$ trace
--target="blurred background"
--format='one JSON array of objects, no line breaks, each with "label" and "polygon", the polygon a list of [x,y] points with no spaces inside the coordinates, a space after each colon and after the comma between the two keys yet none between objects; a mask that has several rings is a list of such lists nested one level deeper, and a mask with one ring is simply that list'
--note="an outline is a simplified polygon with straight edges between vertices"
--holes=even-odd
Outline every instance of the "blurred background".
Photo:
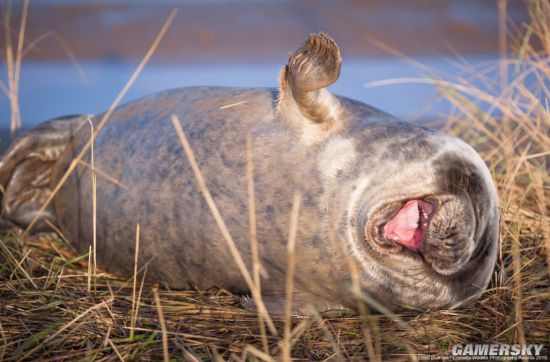
[{"label": "blurred background", "polygon": [[[325,31],[335,38],[344,54],[340,80],[330,88],[333,92],[363,101],[410,121],[438,121],[449,111],[449,104],[438,97],[434,86],[411,83],[373,86],[372,82],[396,78],[407,78],[438,74],[443,79],[460,76],[466,78],[474,70],[498,71],[499,45],[499,14],[497,0],[360,0],[350,1],[322,0],[168,0],[159,1],[126,0],[31,0],[27,16],[18,90],[22,129],[28,128],[50,118],[68,114],[101,113],[109,107],[147,51],[172,9],[177,8],[178,14],[151,60],[123,101],[128,101],[159,90],[192,85],[215,85],[257,87],[276,87],[279,69],[286,63],[289,52],[299,47],[310,32]],[[1,57],[0,76],[5,89],[8,85],[5,48],[9,32],[13,48],[17,45],[23,1],[3,1],[1,10],[4,33],[0,40]],[[505,3],[508,24],[520,25],[529,18],[522,0],[510,0]],[[10,101],[3,92],[0,96],[0,127],[5,141],[10,122]]]}]

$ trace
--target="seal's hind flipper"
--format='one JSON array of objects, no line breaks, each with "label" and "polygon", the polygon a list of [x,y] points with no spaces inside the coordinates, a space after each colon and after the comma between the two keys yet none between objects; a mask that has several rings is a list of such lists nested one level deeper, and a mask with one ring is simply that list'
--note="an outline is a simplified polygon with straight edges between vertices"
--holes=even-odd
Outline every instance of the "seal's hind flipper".
[{"label": "seal's hind flipper", "polygon": [[279,83],[281,95],[279,102],[279,111],[284,112],[296,105],[303,116],[310,121],[316,123],[335,122],[338,112],[338,101],[324,88],[335,82],[339,77],[341,65],[341,53],[335,41],[324,33],[310,34],[307,41],[296,51],[291,54],[288,62],[281,74]]},{"label": "seal's hind flipper", "polygon": [[[50,177],[53,166],[64,150],[78,129],[91,118],[86,115],[81,115],[58,118],[42,123],[34,129],[16,138],[0,159],[0,184],[2,188],[2,196],[1,225],[13,223],[23,227],[28,226],[35,217],[51,193],[50,186]],[[53,210],[50,206],[42,214],[33,231],[48,229],[45,220],[55,221]]]}]

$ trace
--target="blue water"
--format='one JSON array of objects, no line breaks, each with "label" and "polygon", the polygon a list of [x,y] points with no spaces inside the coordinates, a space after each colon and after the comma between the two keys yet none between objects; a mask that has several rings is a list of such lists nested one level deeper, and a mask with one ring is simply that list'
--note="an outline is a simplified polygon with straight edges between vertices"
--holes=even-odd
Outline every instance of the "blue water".
[{"label": "blue water", "polygon": [[[93,62],[80,63],[81,73],[71,63],[27,62],[22,64],[19,96],[23,127],[29,128],[44,120],[66,114],[100,113],[108,108],[121,90],[135,69],[137,64]],[[432,85],[404,84],[370,88],[364,84],[387,79],[425,76],[423,72],[415,66],[399,59],[372,59],[348,59],[343,63],[341,77],[330,89],[335,93],[365,102],[395,115],[412,121],[441,118],[450,111],[450,104],[438,98],[438,92]],[[147,65],[125,98],[124,102],[158,91],[171,88],[198,85],[214,85],[248,87],[276,87],[279,70],[285,59],[276,64],[208,64],[180,65],[155,63]],[[445,59],[425,58],[417,61],[438,73],[443,79],[452,80],[465,72]],[[478,56],[467,58],[471,68],[485,68],[497,64],[496,57]],[[8,126],[10,110],[6,96],[0,99],[0,128],[5,130]],[[0,64],[0,79],[5,82],[5,66]]]},{"label": "blue water", "polygon": [[[82,4],[91,4],[89,3],[98,4],[127,4],[146,3],[151,4],[152,0],[32,0],[33,4],[47,5]],[[195,4],[199,4],[203,3],[210,4],[237,3],[263,3],[268,2],[272,3],[283,2],[289,2],[294,0],[154,0],[154,3],[159,4],[172,4],[176,5]]]}]

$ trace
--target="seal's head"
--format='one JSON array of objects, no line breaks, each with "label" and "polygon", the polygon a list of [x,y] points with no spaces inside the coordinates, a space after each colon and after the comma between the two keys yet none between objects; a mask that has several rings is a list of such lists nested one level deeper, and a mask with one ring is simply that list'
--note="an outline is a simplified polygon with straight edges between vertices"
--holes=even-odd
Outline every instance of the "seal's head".
[{"label": "seal's head", "polygon": [[302,48],[292,54],[281,76],[279,114],[299,131],[301,143],[313,148],[323,186],[323,197],[327,205],[326,230],[331,230],[332,239],[360,266],[363,289],[382,302],[419,307],[442,307],[469,300],[487,286],[495,263],[498,235],[497,195],[488,168],[478,154],[466,143],[444,133],[397,120],[381,111],[348,99],[333,96],[324,88],[339,77],[341,57],[337,45],[325,34],[311,35]]},{"label": "seal's head", "polygon": [[443,307],[461,302],[484,290],[489,281],[495,262],[498,237],[498,222],[497,197],[489,171],[477,153],[462,141],[438,132],[418,128],[405,131],[400,135],[370,141],[379,149],[384,150],[360,161],[356,168],[371,172],[359,173],[353,182],[358,186],[349,201],[348,212],[345,217],[350,228],[347,236],[347,243],[354,257],[362,266],[364,286],[369,291],[385,300],[417,307]]}]

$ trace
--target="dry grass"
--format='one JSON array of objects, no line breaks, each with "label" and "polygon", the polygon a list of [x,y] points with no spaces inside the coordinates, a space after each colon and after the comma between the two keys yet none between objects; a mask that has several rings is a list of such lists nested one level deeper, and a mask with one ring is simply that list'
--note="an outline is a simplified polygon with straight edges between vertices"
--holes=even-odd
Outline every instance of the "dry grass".
[{"label": "dry grass", "polygon": [[[158,305],[155,299],[154,286],[144,285],[140,300],[133,299],[133,280],[123,280],[98,271],[95,294],[87,291],[87,255],[75,258],[69,247],[54,234],[41,234],[22,240],[15,235],[6,235],[0,243],[0,300],[0,356],[7,360],[31,359],[54,360],[118,360],[120,354],[125,360],[140,359],[164,359],[163,330],[167,338],[168,348],[171,358],[188,359],[189,353],[200,360],[220,358],[241,360],[244,355],[252,355],[249,346],[263,352],[262,341],[256,314],[239,308],[239,298],[220,290],[203,292],[158,290]],[[493,285],[476,304],[465,309],[401,314],[400,318],[411,327],[406,328],[386,317],[377,315],[363,317],[345,313],[292,319],[292,358],[320,360],[331,357],[364,359],[377,348],[367,347],[364,331],[372,335],[375,330],[381,356],[409,355],[411,348],[415,353],[446,354],[454,343],[489,341],[508,343],[518,342],[520,329],[528,343],[548,343],[548,329],[550,322],[548,307],[550,296],[547,270],[543,268],[545,253],[539,236],[539,223],[526,217],[518,231],[521,275],[514,279],[517,268],[513,265],[513,239],[505,236],[502,252],[503,267],[499,266],[494,279],[505,279]],[[270,356],[281,356],[281,338],[268,333],[266,338]],[[520,287],[522,292],[521,304],[522,328],[518,326],[516,298]],[[130,339],[133,302],[137,308],[134,337]],[[284,318],[274,318],[275,328],[284,331]],[[164,329],[159,316],[160,303],[165,322]]]},{"label": "dry grass", "polygon": [[25,34],[27,17],[29,4],[29,0],[24,0],[23,5],[19,29],[17,39],[17,46],[14,53],[14,49],[12,43],[12,31],[10,23],[11,11],[11,3],[6,4],[4,8],[2,21],[4,29],[5,41],[5,59],[7,74],[8,84],[7,88],[3,86],[5,94],[6,94],[10,104],[11,113],[10,120],[10,135],[12,138],[21,126],[21,122],[18,96],[19,90],[19,86],[20,70],[23,52],[23,46],[25,38]]},{"label": "dry grass", "polygon": [[[550,163],[549,56],[550,52],[549,5],[544,2],[531,2],[532,23],[520,29],[525,36],[506,46],[517,50],[515,59],[503,59],[498,78],[478,72],[474,73],[475,82],[422,79],[437,85],[448,100],[456,106],[457,112],[449,117],[445,129],[473,144],[489,164],[499,189],[502,222],[499,258],[490,287],[473,306],[460,309],[403,313],[397,316],[370,315],[363,303],[359,304],[360,315],[343,312],[305,317],[293,317],[291,321],[247,311],[239,307],[239,298],[222,290],[202,291],[167,291],[142,283],[147,268],[136,259],[135,276],[128,281],[92,268],[94,251],[77,257],[60,234],[44,234],[26,236],[21,232],[12,232],[0,238],[0,360],[190,360],[271,360],[291,356],[295,359],[314,360],[332,359],[383,360],[390,358],[414,359],[416,354],[448,355],[453,344],[470,342],[537,343],[550,344],[550,284],[549,277],[550,245],[550,181],[548,173]],[[248,276],[251,291],[259,287],[259,269],[254,268]],[[267,330],[262,322],[272,320],[277,333]],[[136,231],[136,245],[139,245],[139,226]],[[534,43],[540,44],[536,52],[530,45]],[[255,241],[254,228],[251,232],[252,246]],[[88,287],[91,278],[96,288]],[[357,289],[358,299],[365,298]],[[251,212],[251,226],[256,222]]]}]

